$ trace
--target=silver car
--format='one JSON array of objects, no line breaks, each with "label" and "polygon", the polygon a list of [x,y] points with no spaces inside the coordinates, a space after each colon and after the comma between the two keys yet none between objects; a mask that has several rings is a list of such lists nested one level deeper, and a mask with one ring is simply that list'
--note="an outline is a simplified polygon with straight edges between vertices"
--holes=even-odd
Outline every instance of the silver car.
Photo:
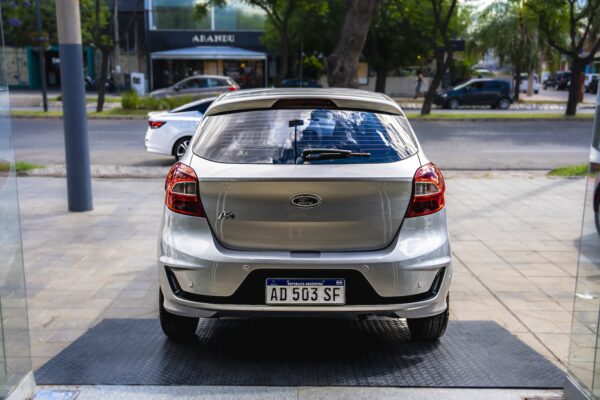
[{"label": "silver car", "polygon": [[234,91],[241,88],[232,78],[224,76],[200,75],[195,75],[187,78],[168,87],[150,92],[150,97],[161,98],[182,96],[199,97],[208,97],[218,95],[230,91]]},{"label": "silver car", "polygon": [[382,94],[348,89],[269,89],[224,93],[209,107],[184,156],[171,169],[167,177],[164,216],[159,239],[160,321],[165,335],[180,340],[193,338],[200,318],[259,316],[377,316],[406,318],[412,337],[419,340],[435,340],[445,332],[449,314],[448,293],[452,274],[450,245],[445,211],[445,182],[439,169],[425,156],[404,113],[393,100]]}]

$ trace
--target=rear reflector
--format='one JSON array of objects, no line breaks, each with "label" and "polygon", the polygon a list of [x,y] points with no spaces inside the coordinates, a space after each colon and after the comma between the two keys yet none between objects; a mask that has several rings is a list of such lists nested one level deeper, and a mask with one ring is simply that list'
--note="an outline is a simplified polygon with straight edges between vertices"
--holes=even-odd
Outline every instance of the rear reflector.
[{"label": "rear reflector", "polygon": [[232,85],[233,86],[228,87],[228,91],[233,91],[237,90],[237,87]]},{"label": "rear reflector", "polygon": [[149,120],[148,123],[149,127],[153,129],[159,128],[163,126],[166,122],[167,121],[159,121]]},{"label": "rear reflector", "polygon": [[419,168],[415,174],[413,181],[413,194],[409,208],[406,215],[406,218],[428,215],[439,211],[445,206],[445,183],[441,171],[432,162]]},{"label": "rear reflector", "polygon": [[166,195],[165,200],[165,204],[171,211],[182,214],[205,218],[206,216],[200,197],[197,176],[192,168],[180,162],[172,166],[167,176],[165,184]]}]

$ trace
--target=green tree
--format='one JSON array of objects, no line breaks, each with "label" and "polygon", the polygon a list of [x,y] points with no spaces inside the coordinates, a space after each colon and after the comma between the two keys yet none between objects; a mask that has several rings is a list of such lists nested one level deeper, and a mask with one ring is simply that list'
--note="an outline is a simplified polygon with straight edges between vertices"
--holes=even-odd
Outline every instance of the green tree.
[{"label": "green tree", "polygon": [[[254,6],[263,10],[267,16],[266,20],[276,31],[279,37],[278,54],[280,60],[276,77],[274,83],[278,86],[288,73],[289,53],[289,26],[290,20],[299,7],[302,0],[243,0],[246,4]],[[194,14],[199,19],[204,18],[207,14],[210,7],[222,7],[226,5],[227,0],[206,0],[196,4]]]},{"label": "green tree", "polygon": [[457,10],[457,0],[430,0],[432,15],[432,31],[431,38],[432,50],[435,62],[435,73],[432,79],[424,100],[421,111],[422,116],[430,114],[433,102],[441,82],[444,75],[451,65],[454,51],[452,46],[451,39],[456,31],[453,27],[452,22],[456,20]]},{"label": "green tree", "polygon": [[[290,59],[288,69],[293,70],[295,75],[299,76],[301,53],[303,53],[304,65],[303,76],[309,77],[306,73],[307,59],[318,60],[320,64],[324,65],[324,54],[328,54],[333,51],[345,11],[346,5],[345,0],[314,1],[303,0],[290,19],[288,29],[289,38],[288,43]],[[265,31],[261,39],[272,54],[280,54],[280,41],[278,30],[266,19],[265,24]]]},{"label": "green tree", "polygon": [[575,116],[579,99],[583,73],[587,65],[594,61],[598,61],[595,56],[600,48],[600,0],[530,0],[527,4],[538,17],[539,26],[544,38],[550,46],[570,60],[572,74],[567,105],[565,115],[570,116]]},{"label": "green tree", "polygon": [[538,66],[540,55],[537,27],[537,19],[535,14],[519,0],[502,0],[491,4],[483,10],[479,17],[480,23],[474,35],[476,45],[482,52],[493,48],[501,64],[505,66],[511,66],[514,74],[514,99],[519,100],[521,77],[522,72],[531,72]]},{"label": "green tree", "polygon": [[391,70],[405,66],[417,64],[428,54],[430,25],[429,17],[420,3],[414,0],[385,0],[375,12],[365,47],[364,54],[370,65],[376,72],[376,80],[375,91],[384,93],[388,74]]},{"label": "green tree", "polygon": [[[2,2],[2,21],[4,30],[5,44],[17,47],[24,47],[34,45],[36,35],[35,30],[35,0],[17,0],[9,2]],[[57,43],[56,16],[55,5],[53,0],[50,0],[41,2],[40,7],[42,23],[42,29],[49,39],[49,43]]]}]

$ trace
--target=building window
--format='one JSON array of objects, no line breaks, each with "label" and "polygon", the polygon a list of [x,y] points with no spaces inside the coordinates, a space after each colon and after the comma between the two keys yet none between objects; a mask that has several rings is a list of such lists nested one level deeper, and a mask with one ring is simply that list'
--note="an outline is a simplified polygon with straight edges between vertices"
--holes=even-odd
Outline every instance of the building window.
[{"label": "building window", "polygon": [[151,30],[197,30],[230,31],[263,30],[265,18],[265,13],[259,8],[242,3],[240,0],[229,0],[224,7],[211,7],[207,13],[207,15],[200,19],[195,17],[194,8],[198,0],[151,0],[150,4],[151,26]]}]

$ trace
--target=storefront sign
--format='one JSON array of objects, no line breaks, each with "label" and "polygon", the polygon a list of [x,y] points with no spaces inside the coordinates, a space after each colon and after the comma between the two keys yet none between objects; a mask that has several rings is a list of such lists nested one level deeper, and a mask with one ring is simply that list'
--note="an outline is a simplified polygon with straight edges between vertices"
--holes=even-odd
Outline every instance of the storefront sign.
[{"label": "storefront sign", "polygon": [[197,34],[192,37],[192,43],[196,44],[217,43],[224,43],[235,44],[236,40],[235,34]]}]

